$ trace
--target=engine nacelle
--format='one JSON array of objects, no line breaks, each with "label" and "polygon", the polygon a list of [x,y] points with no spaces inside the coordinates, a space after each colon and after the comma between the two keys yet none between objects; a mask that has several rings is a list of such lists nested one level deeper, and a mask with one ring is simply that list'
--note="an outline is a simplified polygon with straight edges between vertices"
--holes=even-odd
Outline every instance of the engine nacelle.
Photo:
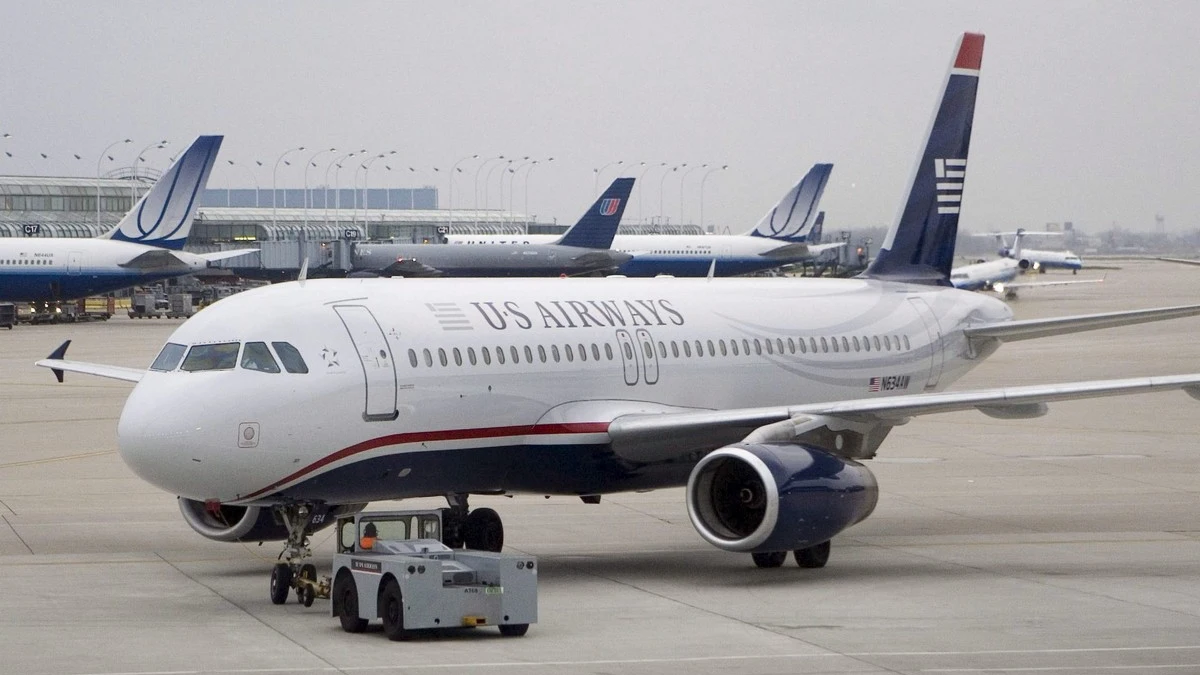
[{"label": "engine nacelle", "polygon": [[793,444],[739,444],[718,449],[702,458],[691,473],[686,490],[688,513],[694,527],[705,540],[723,550],[741,552],[787,551],[810,547],[824,542],[870,515],[878,500],[878,487],[874,475],[862,464],[815,449]]},{"label": "engine nacelle", "polygon": [[[213,509],[203,502],[180,497],[178,501],[185,522],[194,530],[206,538],[224,542],[254,542],[287,540],[288,530],[270,508],[254,506],[216,505]],[[315,505],[312,521],[306,531],[310,534],[333,524],[340,516],[353,514],[362,510],[366,504],[336,505]]]},{"label": "engine nacelle", "polygon": [[1037,268],[1027,259],[1022,259],[1018,261],[1018,265],[1019,269],[1024,270],[1028,270],[1032,267]]}]

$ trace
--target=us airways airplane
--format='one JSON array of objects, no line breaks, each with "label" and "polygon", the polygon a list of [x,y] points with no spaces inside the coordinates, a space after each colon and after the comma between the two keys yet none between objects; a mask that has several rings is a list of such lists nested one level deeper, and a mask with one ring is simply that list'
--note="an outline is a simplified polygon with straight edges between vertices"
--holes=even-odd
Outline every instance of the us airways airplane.
[{"label": "us airways airplane", "polygon": [[354,249],[353,266],[357,275],[367,274],[410,277],[439,276],[469,277],[542,276],[573,276],[616,271],[621,264],[631,259],[631,255],[611,250],[610,246],[618,228],[634,182],[633,178],[617,178],[573,227],[550,244],[489,244],[468,247],[368,242],[357,244]]},{"label": "us airways airplane", "polygon": [[248,250],[196,254],[183,251],[202,194],[222,141],[223,136],[199,136],[113,230],[98,238],[22,238],[0,239],[0,301],[43,302],[69,300],[202,271],[213,261],[245,254]]},{"label": "us airways airplane", "polygon": [[[820,244],[819,239],[818,204],[832,170],[832,164],[817,164],[768,212],[750,232],[740,235],[617,235],[612,242],[612,248],[633,257],[619,266],[619,273],[626,276],[643,277],[662,275],[686,277],[731,276],[752,273],[813,259],[824,250],[840,247],[843,243]],[[451,235],[447,240],[452,244],[491,244],[544,243],[553,240],[553,235]]]},{"label": "us airways airplane", "polygon": [[[702,538],[722,550],[750,553],[758,566],[778,567],[791,552],[802,567],[825,566],[833,537],[872,513],[879,487],[866,466],[893,427],[925,414],[974,409],[1001,419],[1040,417],[1052,401],[1175,389],[1200,397],[1200,374],[943,392],[1005,342],[1200,314],[1200,305],[1020,321],[996,298],[954,289],[949,281],[984,36],[963,35],[901,215],[863,277],[852,279],[559,279],[437,280],[329,279],[271,285],[225,299],[180,325],[146,371],[66,360],[67,343],[37,365],[135,382],[117,428],[121,456],[136,474],[177,496],[185,521],[202,535],[222,541],[286,540],[283,560],[272,571],[272,601],[284,603],[295,572],[309,554],[308,535],[341,514],[380,499],[447,496],[446,535],[473,548],[500,550],[504,539],[500,516],[492,509],[467,507],[470,494],[572,494],[594,503],[605,493],[683,486],[690,520]],[[333,579],[333,611],[350,613],[345,599],[357,596],[352,574]]]}]

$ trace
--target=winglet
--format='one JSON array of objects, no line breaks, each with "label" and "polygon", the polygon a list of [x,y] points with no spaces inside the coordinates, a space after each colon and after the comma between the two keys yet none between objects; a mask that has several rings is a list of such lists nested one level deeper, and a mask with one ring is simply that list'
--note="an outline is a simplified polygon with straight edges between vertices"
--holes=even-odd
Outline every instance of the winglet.
[{"label": "winglet", "polygon": [[180,251],[185,245],[198,206],[224,136],[200,136],[192,144],[161,177],[114,229],[106,233],[102,237]]},{"label": "winglet", "polygon": [[833,164],[815,164],[803,178],[791,188],[771,210],[762,217],[756,226],[749,234],[753,236],[777,239],[790,242],[811,242],[821,216],[816,210],[833,168]]},{"label": "winglet", "polygon": [[711,281],[714,278],[717,259],[713,258],[706,276],[707,280]]},{"label": "winglet", "polygon": [[941,285],[949,285],[974,114],[984,38],[981,34],[965,33],[960,39],[921,155],[910,180],[907,201],[873,261],[862,276]]},{"label": "winglet", "polygon": [[305,256],[302,262],[298,275],[297,280],[302,288],[304,283],[307,279],[309,260],[308,256]]},{"label": "winglet", "polygon": [[[49,360],[62,360],[72,340],[69,339],[65,341],[46,358]],[[59,383],[64,383],[64,371],[61,369],[53,368],[51,369]]]},{"label": "winglet", "polygon": [[620,224],[635,178],[617,178],[586,212],[577,223],[573,226],[555,243],[559,245],[599,249],[609,249]]}]

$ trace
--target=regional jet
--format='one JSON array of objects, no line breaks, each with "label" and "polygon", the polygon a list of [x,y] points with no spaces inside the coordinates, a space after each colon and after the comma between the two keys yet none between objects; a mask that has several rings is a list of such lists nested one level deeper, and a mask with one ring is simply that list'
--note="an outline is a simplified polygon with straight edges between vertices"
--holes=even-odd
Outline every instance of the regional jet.
[{"label": "regional jet", "polygon": [[[146,371],[65,360],[65,344],[37,365],[135,382],[117,427],[120,454],[137,475],[177,496],[185,521],[204,536],[223,541],[286,540],[284,553],[272,572],[272,588],[287,585],[310,552],[308,534],[375,500],[444,495],[448,540],[497,551],[504,542],[502,519],[492,508],[468,509],[469,494],[571,494],[593,504],[607,493],[683,486],[688,516],[701,537],[719,549],[750,554],[759,567],[779,567],[791,553],[801,567],[825,566],[833,537],[870,515],[878,498],[878,484],[866,465],[894,427],[928,414],[974,409],[1000,419],[1037,418],[1055,401],[1180,389],[1200,399],[1200,374],[943,392],[1006,342],[1200,314],[1200,305],[1015,321],[1007,304],[993,297],[955,289],[949,283],[984,37],[968,32],[960,40],[901,215],[863,276],[851,279],[470,279],[451,284],[435,280],[323,279],[273,285],[226,298],[179,326]],[[340,598],[356,597],[353,574],[333,579],[333,612],[350,612]]]},{"label": "regional jet", "polygon": [[[621,275],[639,277],[669,275],[683,277],[727,276],[747,274],[811,260],[823,251],[843,246],[843,242],[820,244],[818,204],[832,170],[832,164],[816,164],[748,233],[737,235],[617,235],[612,244],[614,249],[633,256],[618,269]],[[447,239],[451,244],[536,243],[550,241],[551,235],[452,235]]]},{"label": "regional jet", "polygon": [[495,244],[468,247],[365,242],[355,245],[353,259],[354,276],[392,276],[413,277],[442,276],[465,277],[499,277],[574,276],[615,272],[620,265],[633,256],[612,250],[610,246],[618,228],[634,182],[633,178],[617,178],[573,227],[552,243],[507,245]]},{"label": "regional jet", "polygon": [[1029,269],[1035,271],[1044,271],[1048,269],[1069,269],[1076,274],[1083,266],[1081,257],[1070,251],[1043,250],[1024,248],[1020,248],[1015,242],[1013,247],[1006,246],[1004,237],[1013,236],[1016,243],[1021,237],[1032,236],[1062,236],[1061,232],[1051,232],[1029,231],[1021,228],[1014,232],[983,233],[975,236],[994,236],[999,247],[999,255],[1016,260],[1020,263],[1022,269]]},{"label": "regional jet", "polygon": [[252,252],[244,250],[196,254],[183,251],[201,196],[223,140],[223,136],[199,136],[112,231],[96,238],[17,238],[0,240],[0,301],[47,302],[70,300],[202,271],[215,261]]}]

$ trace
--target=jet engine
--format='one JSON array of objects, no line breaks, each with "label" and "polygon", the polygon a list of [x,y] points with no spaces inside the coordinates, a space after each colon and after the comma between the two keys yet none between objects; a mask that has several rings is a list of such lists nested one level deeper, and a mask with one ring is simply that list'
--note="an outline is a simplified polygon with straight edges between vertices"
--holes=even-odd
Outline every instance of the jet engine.
[{"label": "jet engine", "polygon": [[[273,510],[268,507],[227,505],[223,504],[211,505],[182,497],[177,500],[185,522],[194,530],[206,538],[224,542],[247,542],[282,541],[287,539],[288,531],[284,524],[278,520]],[[331,525],[341,516],[356,513],[364,508],[365,504],[345,505],[316,505],[311,523],[307,529],[309,534]]]},{"label": "jet engine", "polygon": [[794,444],[736,444],[708,453],[692,470],[686,490],[688,513],[694,527],[705,540],[722,550],[752,553],[797,550],[823,543],[870,515],[877,503],[878,487],[874,475],[862,464],[817,449]]}]

